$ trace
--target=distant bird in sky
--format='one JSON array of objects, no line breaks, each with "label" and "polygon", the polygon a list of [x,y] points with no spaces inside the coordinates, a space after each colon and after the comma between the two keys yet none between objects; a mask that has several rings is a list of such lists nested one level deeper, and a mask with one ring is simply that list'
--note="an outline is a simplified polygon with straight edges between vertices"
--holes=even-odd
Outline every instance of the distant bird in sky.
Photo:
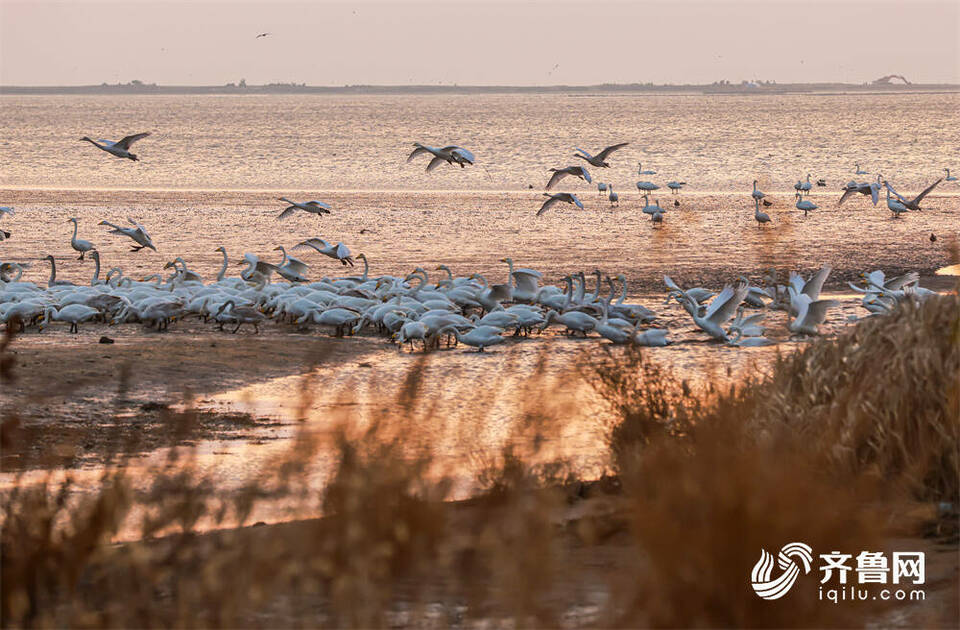
[{"label": "distant bird in sky", "polygon": [[605,161],[607,157],[615,151],[629,144],[630,143],[621,143],[606,147],[595,156],[577,147],[574,148],[580,153],[575,153],[574,156],[583,159],[592,165],[596,167],[608,168],[610,165]]},{"label": "distant bird in sky", "polygon": [[264,32],[259,34],[254,38],[256,39],[269,36],[271,34],[268,32]]},{"label": "distant bird in sky", "polygon": [[553,194],[547,193],[542,193],[548,198],[543,204],[536,214],[536,216],[540,216],[555,204],[562,202],[574,204],[581,209],[585,209],[582,203],[573,193],[557,193]]},{"label": "distant bird in sky", "polygon": [[126,158],[134,161],[138,161],[137,155],[129,152],[130,146],[135,142],[150,135],[149,131],[127,136],[116,142],[102,139],[95,141],[85,136],[79,140],[89,142],[98,148],[120,158]]},{"label": "distant bird in sky", "polygon": [[568,175],[572,175],[584,180],[588,183],[592,183],[592,179],[586,168],[581,166],[570,166],[562,169],[557,169],[553,168],[549,169],[553,174],[547,184],[545,189],[549,190],[561,180]]}]

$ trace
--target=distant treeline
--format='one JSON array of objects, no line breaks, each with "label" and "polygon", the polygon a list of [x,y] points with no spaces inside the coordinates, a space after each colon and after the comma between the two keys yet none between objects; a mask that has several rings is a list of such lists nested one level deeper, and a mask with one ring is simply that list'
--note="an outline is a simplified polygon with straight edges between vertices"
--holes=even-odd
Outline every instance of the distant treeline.
[{"label": "distant treeline", "polygon": [[261,85],[231,84],[216,86],[166,86],[135,81],[127,84],[106,84],[82,86],[0,86],[0,95],[29,95],[60,94],[65,95],[94,94],[98,95],[125,94],[199,95],[208,94],[358,94],[384,95],[449,94],[549,94],[554,93],[577,94],[668,93],[781,94],[790,93],[847,92],[881,93],[930,92],[960,92],[960,84],[887,84],[807,83],[802,84],[770,83],[737,84],[722,82],[701,85],[603,84],[584,86],[559,85],[551,86],[485,86],[435,85],[372,85],[312,86],[290,83]]}]

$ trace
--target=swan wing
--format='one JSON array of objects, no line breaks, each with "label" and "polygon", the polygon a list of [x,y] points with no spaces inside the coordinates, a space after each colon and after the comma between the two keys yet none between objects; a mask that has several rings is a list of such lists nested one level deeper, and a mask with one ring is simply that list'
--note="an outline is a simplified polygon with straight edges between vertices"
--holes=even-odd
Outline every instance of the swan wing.
[{"label": "swan wing", "polygon": [[113,144],[114,147],[119,148],[126,150],[135,142],[150,135],[149,131],[142,133],[134,134],[126,136],[119,141]]},{"label": "swan wing", "polygon": [[426,168],[426,172],[430,172],[446,161],[443,157],[434,157],[429,163]]},{"label": "swan wing", "polygon": [[572,203],[573,203],[579,208],[584,210],[584,206],[582,202],[572,193],[568,196],[570,196]]},{"label": "swan wing", "polygon": [[941,182],[943,178],[940,178],[927,188],[923,191],[915,198],[909,203],[912,205],[917,204],[928,194]]},{"label": "swan wing", "polygon": [[303,276],[307,272],[309,268],[307,264],[300,260],[292,257],[288,257],[288,261],[285,267],[297,274]]},{"label": "swan wing", "polygon": [[832,269],[831,265],[824,265],[811,279],[804,284],[801,292],[807,295],[812,299],[817,299],[828,276]]},{"label": "swan wing", "polygon": [[416,148],[410,153],[406,161],[409,163],[417,156],[423,154],[432,153],[430,149],[420,144],[415,144]]},{"label": "swan wing", "polygon": [[336,247],[335,253],[337,258],[341,259],[345,259],[351,257],[351,253],[347,246],[343,243],[339,242]]},{"label": "swan wing", "polygon": [[747,294],[748,286],[744,283],[738,283],[735,288],[728,285],[724,287],[720,294],[711,302],[704,317],[717,325],[722,325],[734,315],[737,308]]},{"label": "swan wing", "polygon": [[817,300],[809,303],[806,310],[806,324],[818,325],[824,322],[826,318],[827,310],[840,305],[840,302],[836,300]]},{"label": "swan wing", "polygon": [[546,185],[545,189],[549,190],[557,183],[565,177],[569,173],[564,169],[555,169],[553,174],[550,179]]},{"label": "swan wing", "polygon": [[292,249],[296,250],[301,249],[311,248],[323,254],[323,240],[315,237],[303,241],[295,245]]},{"label": "swan wing", "polygon": [[557,197],[552,196],[544,202],[541,207],[536,214],[537,217],[541,215],[554,205],[560,201]]},{"label": "swan wing", "polygon": [[592,183],[592,178],[589,173],[585,167],[580,166],[576,168],[578,168],[580,172],[582,177],[584,178],[587,183]]},{"label": "swan wing", "polygon": [[471,164],[473,164],[475,160],[474,154],[470,151],[462,147],[455,145],[449,145],[441,149],[442,151],[446,151],[458,157]]},{"label": "swan wing", "polygon": [[290,206],[280,213],[277,218],[283,220],[281,219],[286,219],[293,215],[296,212],[297,208],[296,206]]},{"label": "swan wing", "polygon": [[591,154],[584,150],[578,147],[575,147],[575,150],[581,153],[588,158],[594,158]]},{"label": "swan wing", "polygon": [[331,208],[328,204],[320,202],[315,200],[307,201],[305,205],[312,206],[321,208],[329,210]]},{"label": "swan wing", "polygon": [[857,192],[858,192],[858,188],[846,188],[844,192],[838,202],[838,206],[842,204],[850,197]]},{"label": "swan wing", "polygon": [[623,143],[621,143],[609,146],[602,150],[596,157],[597,159],[601,160],[605,160],[609,155],[623,147],[629,145],[628,141]]}]

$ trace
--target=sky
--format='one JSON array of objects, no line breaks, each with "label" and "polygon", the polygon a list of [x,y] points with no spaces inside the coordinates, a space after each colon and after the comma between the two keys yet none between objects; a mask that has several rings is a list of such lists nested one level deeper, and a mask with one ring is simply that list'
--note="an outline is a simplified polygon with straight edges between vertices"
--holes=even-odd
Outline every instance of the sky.
[{"label": "sky", "polygon": [[585,85],[604,83],[709,83],[719,80],[774,80],[780,82],[867,82],[888,74],[900,74],[916,83],[960,83],[960,1],[782,0],[713,1],[537,0],[523,2],[490,0],[256,2],[151,0],[89,1],[0,0],[0,85],[81,85],[138,81],[168,85],[220,85],[245,79],[248,84],[288,82],[335,86],[352,84]]}]

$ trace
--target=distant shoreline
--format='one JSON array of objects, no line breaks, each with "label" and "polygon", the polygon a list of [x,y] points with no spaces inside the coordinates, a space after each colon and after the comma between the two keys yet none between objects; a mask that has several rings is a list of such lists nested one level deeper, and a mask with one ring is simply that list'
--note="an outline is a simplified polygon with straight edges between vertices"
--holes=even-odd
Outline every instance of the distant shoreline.
[{"label": "distant shoreline", "polygon": [[0,86],[0,95],[333,95],[438,95],[557,94],[574,95],[701,94],[766,95],[797,94],[861,94],[960,93],[960,84],[860,84],[824,83],[743,85],[739,84],[673,85],[632,84],[605,84],[585,86],[534,86],[382,85],[312,86],[291,84],[199,86],[129,84],[70,86]]}]

